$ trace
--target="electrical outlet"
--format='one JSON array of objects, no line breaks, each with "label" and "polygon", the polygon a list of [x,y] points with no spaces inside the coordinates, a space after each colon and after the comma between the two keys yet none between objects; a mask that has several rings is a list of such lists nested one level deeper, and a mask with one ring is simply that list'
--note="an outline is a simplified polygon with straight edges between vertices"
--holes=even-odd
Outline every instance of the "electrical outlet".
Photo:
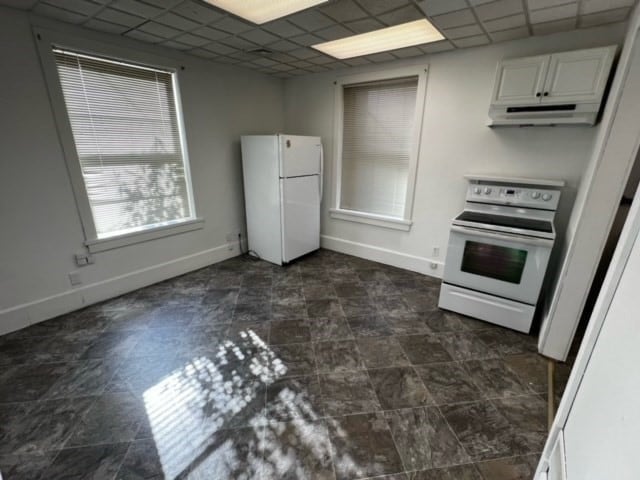
[{"label": "electrical outlet", "polygon": [[72,286],[76,286],[82,284],[82,282],[79,271],[73,271],[75,272],[71,272],[68,274],[69,280]]},{"label": "electrical outlet", "polygon": [[440,254],[440,247],[436,247],[438,246],[434,247],[433,248],[433,252],[432,254],[434,258],[438,258]]},{"label": "electrical outlet", "polygon": [[77,266],[84,266],[88,265],[96,263],[95,262],[94,256],[89,253],[85,253],[83,252],[84,253],[79,253],[75,254],[75,261]]}]

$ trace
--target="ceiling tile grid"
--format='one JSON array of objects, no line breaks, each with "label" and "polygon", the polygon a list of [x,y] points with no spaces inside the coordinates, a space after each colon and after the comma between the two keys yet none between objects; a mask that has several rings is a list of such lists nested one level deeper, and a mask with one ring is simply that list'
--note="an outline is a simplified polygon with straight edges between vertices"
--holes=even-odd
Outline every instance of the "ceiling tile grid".
[{"label": "ceiling tile grid", "polygon": [[[281,78],[285,78],[351,66],[370,64],[464,48],[575,29],[625,21],[637,0],[332,0],[309,9],[260,25],[253,24],[200,0],[0,0],[0,5],[32,11],[36,14],[93,29],[124,36],[178,50],[205,59],[250,69]],[[447,39],[439,42],[338,61],[313,49],[312,45],[427,17]]]}]

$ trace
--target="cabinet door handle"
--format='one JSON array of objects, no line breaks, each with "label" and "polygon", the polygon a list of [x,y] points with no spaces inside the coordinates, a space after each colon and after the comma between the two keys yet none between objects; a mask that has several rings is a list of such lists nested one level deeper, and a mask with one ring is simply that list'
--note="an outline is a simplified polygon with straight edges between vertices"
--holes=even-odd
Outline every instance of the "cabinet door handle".
[{"label": "cabinet door handle", "polygon": [[536,95],[536,97],[540,97],[541,96],[541,92],[537,92]]},{"label": "cabinet door handle", "polygon": [[545,97],[549,95],[549,92],[544,92],[544,94],[543,94]]}]

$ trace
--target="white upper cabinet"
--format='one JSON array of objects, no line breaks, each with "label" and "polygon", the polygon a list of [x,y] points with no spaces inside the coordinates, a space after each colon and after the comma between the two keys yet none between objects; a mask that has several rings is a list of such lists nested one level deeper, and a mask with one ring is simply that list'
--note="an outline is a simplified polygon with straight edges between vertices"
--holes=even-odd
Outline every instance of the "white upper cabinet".
[{"label": "white upper cabinet", "polygon": [[556,54],[504,60],[499,63],[495,87],[492,101],[492,105],[527,105],[584,102],[600,103],[605,89],[617,46],[604,47],[566,52]]},{"label": "white upper cabinet", "polygon": [[530,104],[539,102],[545,82],[550,60],[550,55],[539,56],[515,59],[503,60],[499,65],[497,79],[494,91],[493,104],[498,105]]},{"label": "white upper cabinet", "polygon": [[615,52],[615,47],[605,47],[560,53],[551,55],[547,76],[542,97],[542,103],[565,102],[600,102],[605,88]]}]

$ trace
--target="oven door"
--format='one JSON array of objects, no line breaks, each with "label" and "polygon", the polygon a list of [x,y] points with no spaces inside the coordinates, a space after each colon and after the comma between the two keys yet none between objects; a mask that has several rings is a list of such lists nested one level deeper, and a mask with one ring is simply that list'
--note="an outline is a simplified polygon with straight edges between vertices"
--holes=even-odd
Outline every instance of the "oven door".
[{"label": "oven door", "polygon": [[445,266],[444,281],[451,284],[518,301],[532,305],[536,305],[554,240],[530,237],[452,225]]}]

